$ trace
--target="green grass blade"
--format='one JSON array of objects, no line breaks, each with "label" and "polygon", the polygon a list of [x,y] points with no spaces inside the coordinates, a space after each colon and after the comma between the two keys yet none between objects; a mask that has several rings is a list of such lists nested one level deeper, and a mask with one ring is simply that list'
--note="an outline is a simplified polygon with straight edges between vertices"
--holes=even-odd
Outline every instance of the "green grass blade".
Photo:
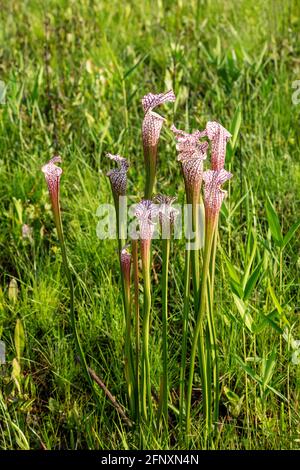
[{"label": "green grass blade", "polygon": [[271,234],[275,241],[277,245],[282,245],[283,239],[282,235],[281,228],[278,216],[272,204],[268,195],[267,194],[267,199],[265,205],[266,212],[269,226],[271,233]]}]

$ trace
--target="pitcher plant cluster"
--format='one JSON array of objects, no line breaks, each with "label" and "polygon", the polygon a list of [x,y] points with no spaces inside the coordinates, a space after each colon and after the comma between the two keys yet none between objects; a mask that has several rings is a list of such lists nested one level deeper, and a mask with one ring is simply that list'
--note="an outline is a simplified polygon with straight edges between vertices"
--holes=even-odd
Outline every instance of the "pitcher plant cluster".
[{"label": "pitcher plant cluster", "polygon": [[[115,164],[107,174],[110,181],[115,209],[118,238],[118,252],[124,312],[124,369],[128,398],[128,413],[133,423],[167,433],[170,421],[170,412],[176,410],[181,437],[188,443],[192,432],[191,410],[196,366],[200,369],[201,391],[197,405],[206,441],[218,432],[219,406],[219,379],[217,339],[218,333],[214,316],[214,289],[215,265],[218,242],[218,225],[220,209],[227,192],[221,187],[233,176],[224,168],[227,142],[232,135],[218,122],[207,122],[205,129],[189,133],[171,126],[176,143],[177,157],[182,172],[186,201],[191,207],[194,240],[189,239],[185,247],[185,263],[182,275],[184,280],[182,297],[183,301],[181,329],[181,360],[179,376],[179,400],[174,401],[174,394],[169,386],[170,364],[168,339],[170,335],[169,314],[169,276],[172,259],[171,243],[175,243],[174,226],[178,212],[174,204],[176,197],[169,194],[154,194],[158,163],[158,148],[162,127],[167,121],[154,110],[158,107],[175,101],[175,94],[171,90],[165,93],[155,94],[149,93],[141,99],[144,116],[142,124],[142,137],[145,172],[145,184],[143,197],[134,209],[138,229],[136,238],[128,239],[126,223],[120,215],[120,201],[127,193],[127,174],[130,169],[129,162],[123,156],[108,154],[108,158]],[[71,320],[79,357],[89,382],[91,378],[77,330],[73,304],[73,285],[64,243],[59,200],[59,188],[62,169],[56,165],[61,162],[60,157],[55,157],[43,168],[48,186],[58,235],[62,249],[63,260],[71,290]],[[154,294],[152,279],[152,238],[157,229],[162,234],[160,243],[162,266],[159,291],[155,289],[161,299],[159,313],[161,321],[161,376],[159,392],[155,392],[154,376],[156,372],[152,361],[150,337],[154,328],[153,315]],[[204,233],[204,243],[200,243],[200,235]],[[140,302],[140,290],[144,294]],[[203,213],[199,215],[199,205]]]}]

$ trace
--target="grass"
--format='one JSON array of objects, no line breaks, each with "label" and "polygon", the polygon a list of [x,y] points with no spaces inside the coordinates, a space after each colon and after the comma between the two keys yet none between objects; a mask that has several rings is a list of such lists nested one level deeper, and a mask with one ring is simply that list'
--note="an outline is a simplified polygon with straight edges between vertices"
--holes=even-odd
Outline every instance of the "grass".
[{"label": "grass", "polygon": [[[79,317],[78,328],[90,366],[99,374],[111,392],[127,407],[123,357],[123,335],[124,321],[116,244],[98,239],[96,233],[98,204],[111,201],[109,182],[105,175],[110,164],[103,157],[107,151],[127,156],[132,164],[129,180],[129,193],[142,195],[144,186],[141,135],[142,111],[139,98],[150,91],[158,92],[173,88],[177,97],[176,105],[163,108],[169,125],[174,121],[178,127],[189,129],[203,128],[207,120],[216,119],[229,129],[237,122],[241,122],[235,148],[229,152],[227,167],[235,176],[229,184],[229,196],[223,206],[219,232],[221,249],[218,253],[215,280],[217,339],[220,357],[221,419],[216,449],[297,449],[300,441],[299,412],[299,366],[292,363],[293,343],[281,333],[286,326],[295,340],[299,338],[299,232],[281,253],[268,221],[268,194],[278,215],[282,231],[285,235],[299,217],[300,181],[299,156],[299,131],[300,105],[292,105],[292,82],[300,77],[298,30],[299,26],[299,1],[147,1],[139,2],[50,0],[45,7],[39,2],[2,2],[0,17],[1,58],[0,77],[7,85],[6,103],[0,105],[0,335],[6,346],[6,364],[0,367],[0,449],[136,449],[140,442],[134,430],[127,429],[103,393],[100,407],[96,408],[80,366],[76,362],[75,347],[69,323],[69,296],[45,183],[40,168],[56,151],[63,157],[62,197],[63,224],[71,266],[76,281],[75,308]],[[170,256],[169,384],[174,404],[178,403],[181,351],[179,345],[182,328],[184,269],[183,241],[172,245]],[[184,187],[171,133],[165,125],[160,144],[157,191],[178,195],[179,201],[184,201]],[[160,294],[157,282],[150,345],[153,380],[158,390],[161,373]],[[169,438],[160,438],[144,429],[144,446],[151,449],[182,448],[181,443],[175,439],[177,416],[173,414]],[[199,383],[194,381],[191,448],[202,448]],[[161,254],[158,243],[153,243],[155,278],[161,276]],[[22,226],[25,222],[33,228],[33,241],[22,239]]]}]

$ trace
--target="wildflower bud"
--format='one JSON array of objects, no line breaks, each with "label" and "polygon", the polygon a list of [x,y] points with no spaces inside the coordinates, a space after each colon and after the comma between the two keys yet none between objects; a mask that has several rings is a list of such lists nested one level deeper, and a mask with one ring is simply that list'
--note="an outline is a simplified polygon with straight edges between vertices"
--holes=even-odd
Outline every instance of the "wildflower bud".
[{"label": "wildflower bud", "polygon": [[62,161],[61,156],[55,156],[46,164],[42,168],[42,172],[44,173],[48,188],[51,202],[55,221],[56,226],[59,236],[60,236],[61,225],[60,222],[59,192],[60,186],[60,178],[63,170],[54,163],[61,163]]},{"label": "wildflower bud", "polygon": [[227,142],[231,136],[231,135],[223,126],[218,123],[213,121],[209,121],[206,126],[205,132],[208,138],[212,142],[211,155],[211,166],[212,170],[217,171],[221,170],[224,166],[225,161],[226,149]]},{"label": "wildflower bud", "polygon": [[155,107],[166,102],[175,101],[175,96],[172,90],[168,91],[167,93],[155,94],[150,93],[142,98],[142,104],[145,115],[142,126],[142,134],[146,175],[145,198],[150,199],[152,195],[156,172],[157,156],[157,151],[160,134],[163,123],[165,120],[162,116],[152,111]]}]

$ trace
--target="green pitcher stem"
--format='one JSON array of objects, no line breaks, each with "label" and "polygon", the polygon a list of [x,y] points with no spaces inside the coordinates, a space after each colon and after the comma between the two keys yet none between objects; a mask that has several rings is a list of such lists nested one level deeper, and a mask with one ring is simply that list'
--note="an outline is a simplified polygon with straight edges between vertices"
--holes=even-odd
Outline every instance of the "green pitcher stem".
[{"label": "green pitcher stem", "polygon": [[156,146],[146,147],[144,147],[144,156],[146,175],[144,198],[149,201],[152,197],[155,181],[156,172],[157,158],[157,144]]},{"label": "green pitcher stem", "polygon": [[130,284],[123,278],[124,286],[124,299],[125,321],[125,368],[127,383],[127,387],[130,405],[133,416],[135,416],[136,411],[135,407],[134,384],[135,376],[133,366],[133,357],[131,341],[131,309],[130,288]]},{"label": "green pitcher stem", "polygon": [[211,342],[212,350],[213,376],[213,404],[214,408],[213,417],[213,421],[216,426],[219,416],[219,391],[220,387],[219,382],[218,356],[217,349],[217,339],[215,323],[214,312],[214,282],[215,270],[216,250],[217,246],[218,232],[217,228],[216,228],[213,235],[213,239],[211,261],[210,272],[209,289],[210,293],[209,300],[209,326]]},{"label": "green pitcher stem", "polygon": [[121,222],[120,213],[120,197],[114,193],[114,200],[116,216],[116,223],[118,242],[119,257],[120,265],[121,281],[123,302],[125,317],[125,358],[124,356],[125,364],[125,376],[127,384],[127,389],[131,412],[135,416],[135,402],[133,389],[134,379],[134,373],[133,356],[131,340],[131,311],[130,292],[130,288],[125,281],[122,269],[121,260],[121,252],[126,243],[126,226]]},{"label": "green pitcher stem", "polygon": [[205,243],[204,252],[203,266],[200,291],[200,298],[198,311],[192,345],[188,386],[186,410],[186,435],[190,435],[190,430],[191,424],[190,420],[191,402],[193,381],[196,355],[199,335],[200,333],[200,341],[199,345],[200,349],[200,356],[201,374],[204,404],[204,410],[206,433],[209,433],[210,420],[210,416],[207,378],[206,367],[205,340],[204,331],[204,317],[206,306],[207,285],[207,281],[209,273],[209,268],[214,226],[213,221],[207,221],[206,224]]},{"label": "green pitcher stem", "polygon": [[163,423],[166,430],[168,427],[168,397],[169,393],[168,374],[168,270],[170,250],[170,239],[163,239],[162,242],[162,341],[162,345],[163,379],[162,381],[161,412],[163,419]]},{"label": "green pitcher stem", "polygon": [[183,423],[185,412],[185,383],[186,363],[187,349],[188,327],[189,322],[190,290],[190,257],[191,252],[188,246],[185,252],[185,260],[184,283],[184,296],[183,319],[182,348],[181,360],[180,375],[180,386],[179,413],[180,413],[179,417],[180,427],[181,431],[183,431]]},{"label": "green pitcher stem", "polygon": [[[192,276],[193,286],[194,306],[195,316],[197,314],[201,299],[202,294],[200,291],[200,242],[199,229],[200,231],[199,218],[198,205],[200,202],[200,195],[198,190],[190,195],[192,206],[192,229],[195,235],[194,242],[196,245],[196,249],[192,250],[191,258]],[[203,326],[201,325],[200,329],[198,349],[200,369],[200,373],[203,392],[203,402],[204,414],[207,414],[209,405],[208,400],[208,388],[206,368],[206,360],[204,342],[203,338],[204,334]]]},{"label": "green pitcher stem", "polygon": [[135,347],[136,345],[135,351],[136,355],[135,362],[135,391],[136,411],[137,421],[139,424],[140,418],[140,402],[139,404],[140,396],[140,382],[139,371],[140,349],[140,329],[139,306],[139,279],[138,256],[138,244],[137,240],[132,240],[133,271],[134,281],[134,293],[135,315]]},{"label": "green pitcher stem", "polygon": [[142,412],[144,419],[148,418],[148,410],[151,417],[152,413],[152,405],[151,382],[149,351],[149,336],[150,324],[151,302],[151,293],[150,270],[151,246],[151,240],[141,240],[141,248],[142,270],[144,285],[144,294],[143,317],[142,327],[143,339],[143,344],[142,351],[143,355],[142,366],[142,393],[141,402]]},{"label": "green pitcher stem", "polygon": [[114,201],[116,217],[116,223],[117,235],[119,252],[120,254],[122,249],[125,246],[126,242],[126,225],[120,221],[120,203],[119,201],[120,197],[114,195]]},{"label": "green pitcher stem", "polygon": [[193,282],[194,298],[194,302],[195,312],[197,311],[198,293],[199,295],[200,278],[199,255],[200,250],[199,229],[198,205],[198,204],[198,198],[193,198],[192,205],[192,230],[195,235],[194,242],[197,248],[192,250],[192,276]]}]

